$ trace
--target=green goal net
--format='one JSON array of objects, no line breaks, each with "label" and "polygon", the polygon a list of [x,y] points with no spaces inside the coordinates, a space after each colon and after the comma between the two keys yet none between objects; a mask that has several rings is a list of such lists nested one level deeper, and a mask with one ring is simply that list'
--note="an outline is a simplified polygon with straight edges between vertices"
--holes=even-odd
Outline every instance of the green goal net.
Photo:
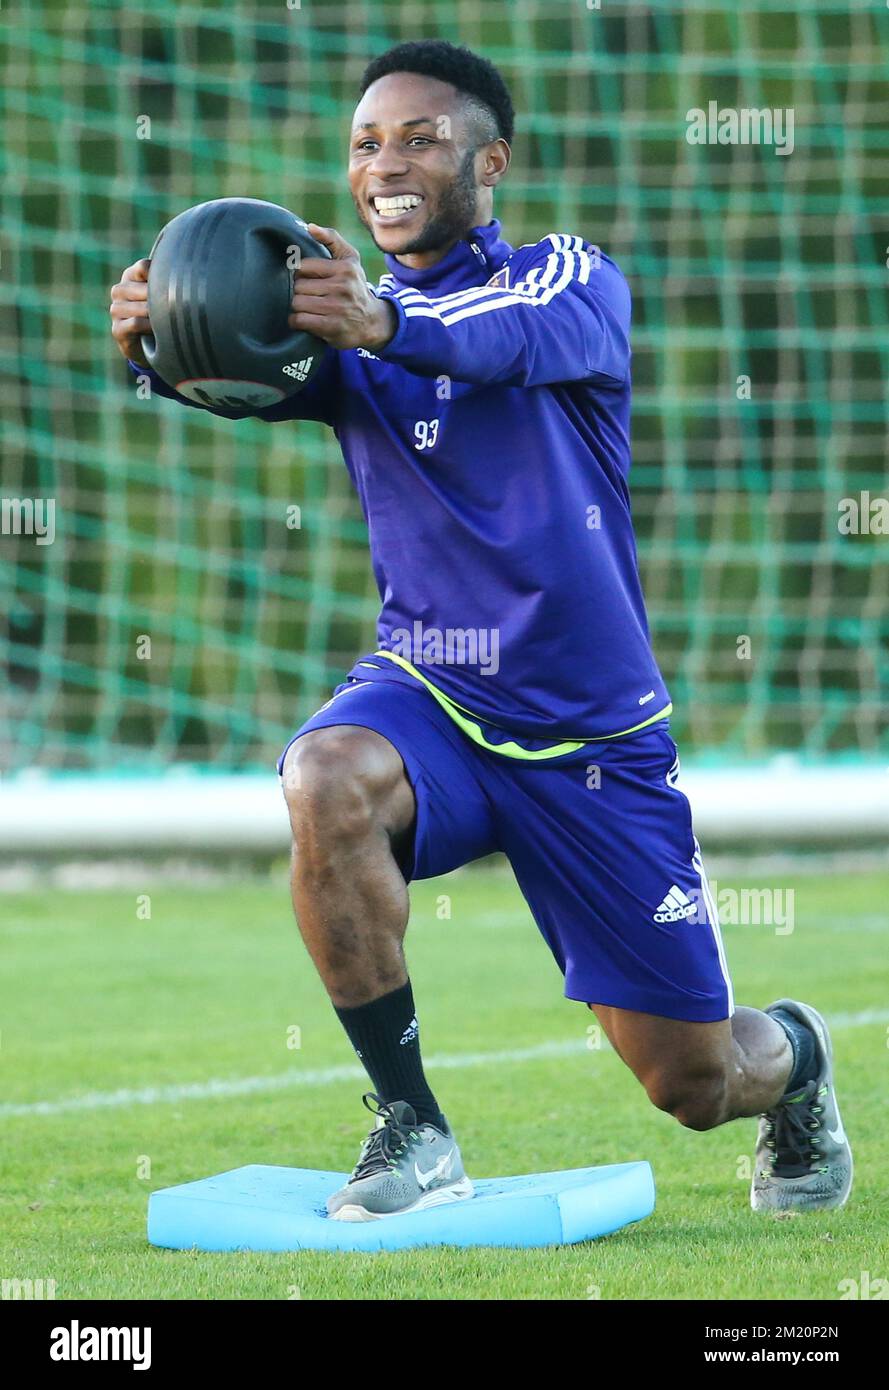
[{"label": "green goal net", "polygon": [[[201,200],[236,194],[270,199],[344,231],[375,276],[382,261],[357,224],[344,179],[345,135],[362,68],[370,56],[404,37],[444,37],[477,47],[504,69],[519,111],[514,165],[497,210],[514,245],[554,230],[582,234],[619,260],[635,291],[633,507],[655,647],[674,697],[676,734],[689,750],[735,759],[787,748],[812,757],[884,753],[889,639],[889,536],[882,534],[879,499],[886,495],[889,244],[889,9],[876,3],[687,0],[682,5],[550,0],[360,0],[259,3],[29,3],[2,8],[3,219],[0,234],[0,350],[4,380],[0,555],[0,768],[156,769],[174,762],[229,769],[264,766],[373,639],[376,608],[364,525],[333,437],[320,426],[228,422],[137,395],[108,332],[109,287],[172,215]],[[793,115],[793,145],[690,140],[689,111],[779,112]],[[53,536],[36,532],[53,501]]]}]

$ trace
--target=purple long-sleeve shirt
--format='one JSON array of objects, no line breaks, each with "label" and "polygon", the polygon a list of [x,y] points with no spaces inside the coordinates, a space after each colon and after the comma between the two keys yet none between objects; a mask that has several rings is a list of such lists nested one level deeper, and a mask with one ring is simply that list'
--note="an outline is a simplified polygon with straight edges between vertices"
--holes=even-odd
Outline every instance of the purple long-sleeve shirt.
[{"label": "purple long-sleeve shirt", "polygon": [[[448,700],[498,729],[532,740],[588,740],[622,734],[669,714],[669,697],[651,649],[636,556],[627,484],[630,461],[630,293],[621,271],[607,256],[578,237],[553,235],[513,251],[494,222],[475,229],[429,270],[411,270],[390,257],[376,293],[394,303],[399,323],[392,341],[376,355],[363,349],[330,352],[303,391],[254,414],[266,420],[315,419],[333,426],[368,523],[372,564],[382,604],[378,625],[379,649],[401,659],[373,657],[352,669],[361,679],[424,679]],[[191,404],[154,377],[157,392]]]}]

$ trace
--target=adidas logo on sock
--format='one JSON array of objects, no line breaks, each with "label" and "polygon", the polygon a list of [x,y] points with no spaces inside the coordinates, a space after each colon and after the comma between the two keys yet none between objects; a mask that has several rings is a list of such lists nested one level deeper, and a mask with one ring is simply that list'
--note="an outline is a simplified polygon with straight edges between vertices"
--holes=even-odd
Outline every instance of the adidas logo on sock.
[{"label": "adidas logo on sock", "polygon": [[654,922],[673,922],[693,916],[697,910],[697,905],[674,883],[653,915]]},{"label": "adidas logo on sock", "polygon": [[406,1045],[416,1039],[418,1035],[418,1021],[415,1015],[400,1038],[400,1045]]}]

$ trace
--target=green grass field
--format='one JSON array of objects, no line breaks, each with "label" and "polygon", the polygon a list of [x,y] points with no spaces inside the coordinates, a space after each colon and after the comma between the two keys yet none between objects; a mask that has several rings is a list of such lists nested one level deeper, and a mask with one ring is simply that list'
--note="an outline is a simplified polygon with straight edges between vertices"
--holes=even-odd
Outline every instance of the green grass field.
[{"label": "green grass field", "polygon": [[[382,1255],[210,1255],[156,1250],[145,1242],[145,1212],[149,1191],[252,1162],[350,1169],[368,1124],[358,1079],[324,1080],[318,1070],[356,1064],[291,924],[283,868],[266,880],[187,889],[147,878],[141,889],[6,894],[0,900],[2,983],[0,1277],[55,1280],[57,1298],[144,1298],[391,1299],[838,1299],[840,1280],[889,1277],[885,1199],[889,1140],[889,996],[887,963],[889,874],[769,879],[796,892],[794,932],[781,936],[768,926],[728,926],[725,934],[739,1002],[762,1006],[785,992],[817,1003],[834,1025],[840,1102],[856,1156],[856,1185],[846,1211],[776,1219],[749,1212],[748,1185],[755,1121],[739,1121],[707,1134],[689,1133],[655,1109],[612,1051],[587,1047],[588,1011],[562,999],[560,978],[506,869],[494,863],[414,887],[409,956],[430,1077],[459,1137],[470,1174],[483,1176],[648,1158],[659,1188],[655,1214],[645,1222],[584,1246],[533,1251],[439,1250]],[[206,1095],[211,1080],[246,1085]],[[139,916],[139,894],[150,894],[150,921]]]}]

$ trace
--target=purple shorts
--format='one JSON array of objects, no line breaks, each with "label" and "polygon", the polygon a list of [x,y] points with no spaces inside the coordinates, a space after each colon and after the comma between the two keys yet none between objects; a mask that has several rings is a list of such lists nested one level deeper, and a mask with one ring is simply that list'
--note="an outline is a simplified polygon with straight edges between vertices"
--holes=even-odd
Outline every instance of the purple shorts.
[{"label": "purple shorts", "polygon": [[[494,852],[505,854],[536,922],[564,976],[567,998],[683,1020],[709,1022],[727,1019],[733,1012],[732,990],[715,909],[703,869],[687,799],[676,784],[679,757],[665,720],[632,736],[586,743],[577,751],[538,761],[507,757],[474,744],[421,685],[386,679],[350,679],[294,734],[294,740],[323,727],[350,725],[372,729],[387,739],[400,754],[417,803],[412,859],[403,868],[407,879],[435,877]],[[280,774],[287,748],[277,763]]]}]

